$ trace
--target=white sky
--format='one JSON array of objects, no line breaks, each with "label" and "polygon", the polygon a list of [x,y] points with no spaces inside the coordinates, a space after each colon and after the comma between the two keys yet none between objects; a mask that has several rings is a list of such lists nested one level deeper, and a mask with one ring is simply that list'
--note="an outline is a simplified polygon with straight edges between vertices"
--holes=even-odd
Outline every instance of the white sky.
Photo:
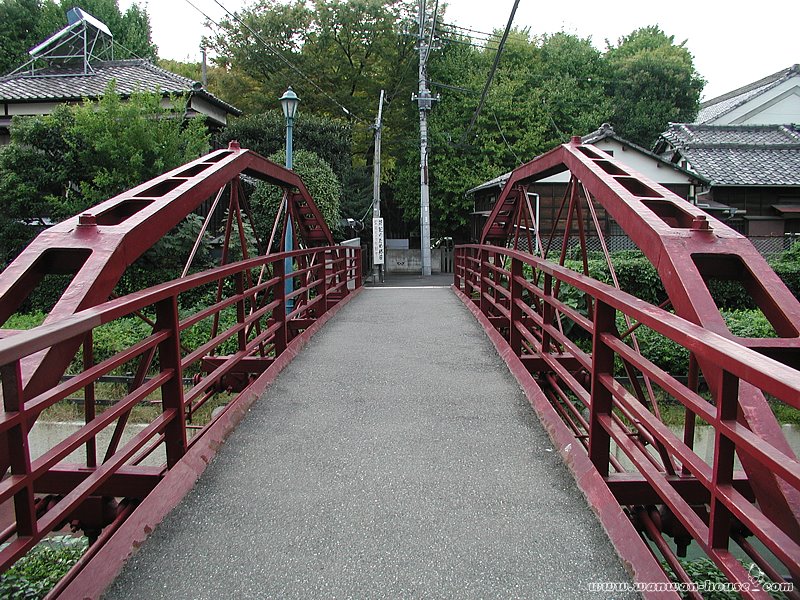
[{"label": "white sky", "polygon": [[[705,100],[715,97],[800,62],[800,52],[792,26],[800,16],[800,4],[795,0],[769,0],[739,5],[729,2],[694,0],[651,1],[635,0],[576,0],[562,3],[521,0],[514,22],[516,26],[530,28],[533,33],[550,33],[561,31],[591,37],[596,47],[604,49],[606,39],[613,41],[639,27],[656,24],[679,42],[687,40],[686,47],[694,54],[696,70],[708,81],[703,96]],[[205,18],[185,0],[152,0],[143,2],[150,16],[154,40],[163,58],[198,61],[200,38],[212,32],[204,26]],[[514,0],[449,0],[446,15],[447,22],[483,31],[505,27]],[[216,21],[226,14],[213,0],[190,0],[196,6]],[[219,0],[226,7],[233,12],[253,2],[249,0]],[[124,10],[135,0],[119,0],[120,9]]]}]

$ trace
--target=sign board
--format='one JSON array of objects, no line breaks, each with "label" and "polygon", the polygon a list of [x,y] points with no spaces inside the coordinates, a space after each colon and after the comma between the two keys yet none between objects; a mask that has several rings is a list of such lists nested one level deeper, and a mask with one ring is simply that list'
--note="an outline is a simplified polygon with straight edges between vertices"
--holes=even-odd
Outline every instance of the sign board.
[{"label": "sign board", "polygon": [[385,262],[384,257],[385,253],[384,238],[384,222],[383,218],[373,218],[373,264],[377,265],[381,265]]}]

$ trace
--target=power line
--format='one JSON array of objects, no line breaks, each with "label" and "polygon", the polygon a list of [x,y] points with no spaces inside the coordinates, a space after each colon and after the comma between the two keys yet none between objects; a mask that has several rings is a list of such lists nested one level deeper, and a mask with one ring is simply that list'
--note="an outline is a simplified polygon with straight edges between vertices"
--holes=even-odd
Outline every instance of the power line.
[{"label": "power line", "polygon": [[431,26],[431,30],[428,42],[428,48],[431,48],[436,28],[436,23],[438,15],[438,8],[439,0],[435,0],[435,4],[433,14],[433,21]]},{"label": "power line", "polygon": [[478,36],[464,34],[464,33],[445,29],[441,29],[439,33],[442,36],[449,36],[450,38],[454,38],[465,43],[486,45],[498,42],[498,38],[485,38]]},{"label": "power line", "polygon": [[498,48],[493,47],[486,45],[482,45],[461,40],[452,38],[439,38],[446,43],[454,43],[459,45],[471,47],[480,50],[496,51]]},{"label": "power line", "polygon": [[215,3],[223,9],[226,13],[237,21],[243,26],[258,40],[269,50],[271,51],[287,65],[300,75],[321,93],[340,108],[346,114],[363,123],[367,122],[351,111],[345,106],[329,94],[314,81],[276,49],[270,46],[264,39],[239,17],[235,13],[231,13],[219,0],[214,0]]},{"label": "power line", "polygon": [[518,165],[523,163],[523,162],[514,150],[507,140],[501,127],[498,119],[497,118],[496,113],[492,110],[492,115],[497,126],[499,132],[504,142],[509,150],[513,155],[517,161]]},{"label": "power line", "polygon": [[484,32],[469,28],[460,26],[454,24],[441,22],[439,25],[449,27],[453,29],[465,31],[478,34],[485,37],[491,37],[500,38],[501,36],[495,33],[490,33]]},{"label": "power line", "polygon": [[190,0],[186,0],[184,1],[206,18],[206,19],[215,25],[219,28],[221,28],[221,25],[198,7]]},{"label": "power line", "polygon": [[520,0],[515,0],[504,32],[502,38],[499,43],[490,72],[483,90],[481,96],[479,103],[468,127],[464,134],[462,143],[466,141],[475,124],[484,104],[490,86],[499,63],[505,43],[508,37],[513,21]]}]

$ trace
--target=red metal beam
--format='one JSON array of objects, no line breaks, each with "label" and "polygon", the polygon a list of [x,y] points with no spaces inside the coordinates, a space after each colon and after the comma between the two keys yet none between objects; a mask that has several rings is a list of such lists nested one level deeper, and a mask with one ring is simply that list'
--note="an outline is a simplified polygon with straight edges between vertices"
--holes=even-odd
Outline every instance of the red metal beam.
[{"label": "red metal beam", "polygon": [[[722,336],[579,273],[523,252],[483,245],[457,247],[455,286],[461,298],[481,321],[515,375],[530,389],[529,397],[555,442],[570,453],[565,458],[572,469],[575,463],[574,448],[578,448],[600,476],[612,466],[623,474],[609,474],[604,481],[607,490],[614,490],[621,501],[631,504],[662,503],[666,530],[682,540],[693,538],[733,583],[749,583],[748,574],[732,556],[727,547],[742,529],[752,532],[795,578],[800,576],[800,545],[791,538],[793,515],[776,515],[774,507],[765,505],[759,495],[759,480],[749,474],[746,481],[733,471],[733,451],[752,468],[771,473],[795,494],[800,488],[800,462],[767,439],[736,423],[737,390],[748,385],[794,408],[800,408],[800,372],[741,345],[729,336]],[[618,337],[612,311],[620,312],[691,351],[700,363],[720,366],[722,387],[712,390],[713,404],[648,361]],[[615,358],[620,357],[715,429],[715,455],[710,466],[613,377]],[[589,295],[603,318],[587,319],[556,297],[553,280]],[[554,324],[561,313],[594,338],[594,354],[585,353]],[[519,346],[541,366],[549,386],[564,386],[550,399],[527,373]],[[673,475],[641,441],[656,444],[681,467],[681,475]],[[556,348],[563,348],[581,364],[583,373],[566,369]],[[610,452],[610,438],[635,468],[632,476]],[[586,491],[583,472],[576,478],[597,511],[603,508],[605,500]],[[623,541],[620,555],[634,561],[639,559]],[[536,274],[533,282],[523,275],[525,264]],[[605,525],[613,539],[620,524]],[[591,387],[584,381],[586,372],[593,374]],[[493,293],[504,287],[511,298]],[[558,412],[562,402],[569,405],[569,410]],[[590,412],[587,420],[580,412],[585,407]],[[603,390],[606,401],[601,401],[597,390]],[[515,330],[524,342],[509,333]],[[470,290],[470,298],[459,290]],[[511,311],[504,307],[510,299]]]},{"label": "red metal beam", "polygon": [[[128,266],[215,193],[243,174],[257,178],[292,191],[290,196],[303,220],[303,226],[299,232],[307,247],[333,244],[333,238],[305,185],[297,174],[233,143],[228,149],[216,151],[164,174],[93,207],[82,215],[70,218],[42,232],[0,275],[0,322],[6,321],[47,274],[73,275],[71,282],[44,322],[56,322],[79,311],[106,301]],[[46,354],[28,359],[23,365],[23,381],[27,396],[34,395],[56,383],[74,356],[77,347],[73,341],[47,349]]]},{"label": "red metal beam", "polygon": [[[579,138],[560,146],[515,170],[507,182],[483,230],[483,243],[506,243],[497,233],[509,223],[509,211],[521,210],[519,203],[510,202],[518,197],[517,188],[559,172],[569,171],[616,221],[656,268],[676,313],[708,330],[733,339],[708,288],[709,279],[738,280],[755,300],[780,337],[776,340],[738,339],[743,345],[767,349],[766,354],[790,364],[796,363],[800,347],[800,303],[747,239],[724,224],[665,188],[637,173],[594,146],[581,144]],[[744,463],[760,502],[786,527],[795,541],[800,541],[800,494],[744,457]],[[744,383],[738,391],[739,421],[789,456],[794,454],[762,393],[754,386]],[[713,391],[720,390],[722,363],[700,362],[704,377]]]}]

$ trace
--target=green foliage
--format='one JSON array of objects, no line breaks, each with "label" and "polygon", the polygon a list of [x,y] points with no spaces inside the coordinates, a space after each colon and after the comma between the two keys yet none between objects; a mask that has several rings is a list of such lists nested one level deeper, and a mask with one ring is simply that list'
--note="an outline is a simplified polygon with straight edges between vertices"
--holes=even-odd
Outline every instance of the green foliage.
[{"label": "green foliage", "polygon": [[112,82],[100,102],[75,106],[61,105],[50,116],[15,118],[11,127],[12,142],[0,150],[0,200],[6,208],[0,218],[0,249],[4,260],[11,259],[36,232],[22,221],[42,222],[48,218],[57,220],[82,212],[87,208],[198,156],[208,149],[207,135],[201,119],[182,120],[183,107],[177,98],[172,107],[161,107],[161,94],[134,94],[127,102],[118,97]]},{"label": "green foliage", "polygon": [[745,310],[737,309],[728,311],[720,311],[723,317],[729,330],[736,336],[746,338],[774,338],[778,336],[774,328],[760,309]]},{"label": "green foliage", "polygon": [[[373,155],[373,132],[366,124],[374,119],[381,88],[386,94],[383,114],[382,169],[384,212],[388,217],[396,191],[397,164],[413,147],[416,117],[409,99],[416,86],[416,55],[413,36],[409,35],[417,5],[409,0],[336,0],[316,2],[265,0],[241,11],[239,17],[320,86],[311,85],[257,40],[236,20],[223,20],[223,31],[212,39],[212,44],[218,55],[215,61],[217,68],[209,70],[209,88],[248,112],[259,114],[241,126],[247,128],[264,120],[273,131],[264,147],[256,147],[251,140],[259,140],[262,133],[246,136],[235,130],[243,120],[235,121],[226,136],[267,155],[283,147],[282,118],[268,115],[278,106],[277,100],[290,84],[302,100],[295,131],[295,148],[314,151],[329,163],[349,193],[343,205],[347,217],[360,218],[371,203],[371,186],[368,181]],[[302,139],[319,127],[310,115],[348,119],[353,131],[337,133],[328,140],[323,132],[307,144]],[[328,152],[332,144],[337,147],[345,134],[350,144],[346,151]],[[399,221],[411,215],[400,215]]]},{"label": "green foliage", "polygon": [[0,597],[23,600],[44,598],[48,593],[77,561],[83,554],[88,546],[86,538],[74,538],[66,536],[48,538],[38,544],[0,577]]},{"label": "green foliage", "polygon": [[0,76],[18,67],[29,59],[27,51],[43,40],[66,23],[65,17],[54,0],[3,0],[0,4],[0,38],[3,42],[0,46]]},{"label": "green foliage", "polygon": [[[698,590],[705,600],[738,600],[742,596],[731,588],[729,581],[719,568],[709,559],[705,558],[698,559],[679,559],[679,563],[693,582],[697,584]],[[751,562],[747,563],[740,561],[752,578],[762,586],[769,586],[772,582],[767,576],[756,564]],[[665,563],[661,564],[671,581],[679,584],[679,580],[670,566]],[[778,590],[769,591],[770,596],[777,600],[784,600],[787,596]],[[691,597],[687,592],[683,597]]]},{"label": "green foliage", "polygon": [[796,297],[800,298],[800,243],[794,243],[789,249],[775,257],[770,263],[770,265]]},{"label": "green foliage", "polygon": [[[301,177],[331,231],[337,227],[339,219],[339,207],[342,194],[342,186],[336,175],[328,164],[314,152],[303,150],[293,152],[293,170]],[[266,183],[258,183],[250,198],[256,228],[261,239],[268,239],[279,207],[282,200],[282,192],[280,188]],[[285,164],[285,152],[281,151],[271,155],[269,159],[279,164]]]},{"label": "green foliage", "polygon": [[[348,177],[352,169],[351,162],[351,141],[352,129],[350,124],[345,121],[320,115],[308,114],[303,111],[299,111],[293,125],[293,137],[294,157],[299,151],[308,150],[313,151],[318,157],[327,162],[341,181]],[[243,148],[248,148],[264,156],[270,156],[285,149],[285,119],[280,109],[274,109],[267,112],[245,116],[234,120],[221,134],[220,143],[225,145],[232,140],[237,140]]]},{"label": "green foliage", "polygon": [[[666,299],[666,293],[656,269],[640,251],[622,251],[612,254],[612,262],[621,289],[628,293],[652,304],[658,305]],[[605,258],[601,256],[596,258],[590,255],[588,262],[590,276],[595,279],[613,285],[613,281]],[[583,272],[583,264],[581,260],[574,259],[565,261],[565,266],[579,272]]]},{"label": "green foliage", "polygon": [[[126,270],[116,288],[115,293],[120,296],[178,278],[181,274],[186,262],[202,228],[203,219],[195,214],[191,214],[168,234],[161,239]],[[207,230],[202,239],[189,272],[194,273],[214,266],[212,258],[213,247],[211,235]],[[187,300],[182,296],[181,301],[193,303],[194,298]]]},{"label": "green foliage", "polygon": [[614,112],[612,122],[618,135],[649,148],[669,122],[689,122],[696,116],[699,105],[699,100],[705,81],[694,69],[692,55],[683,43],[675,45],[674,36],[669,36],[657,26],[642,27],[620,39],[617,46],[610,46],[606,54],[610,75],[607,86],[608,94],[613,98]]},{"label": "green foliage", "polygon": [[[720,303],[722,316],[733,335],[741,337],[764,338],[777,337],[776,332],[761,310],[755,308],[752,299],[740,285],[734,285],[730,282],[711,281],[712,295]],[[655,305],[662,303],[667,296],[657,271],[640,251],[623,251],[612,254],[612,262],[621,288],[628,293]],[[638,327],[635,333],[643,355],[656,365],[674,375],[686,375],[689,355],[687,350],[676,343],[646,327]],[[578,289],[562,284],[558,298],[586,315],[586,304],[584,296]],[[605,283],[613,284],[605,258],[590,255],[588,260],[589,276]],[[583,261],[574,259],[565,261],[565,267],[583,273]],[[624,333],[628,328],[622,315],[617,315],[617,329]],[[789,265],[794,254],[786,254],[782,259]],[[576,330],[573,335],[581,336]],[[584,349],[590,350],[587,344]],[[621,367],[617,371],[622,374]]]},{"label": "green foliage", "polygon": [[[467,238],[472,199],[465,196],[466,190],[515,167],[575,135],[583,135],[610,121],[620,132],[645,145],[672,120],[689,119],[696,111],[702,80],[695,74],[690,52],[655,27],[635,31],[603,54],[588,39],[562,32],[536,35],[525,29],[512,30],[482,112],[469,135],[465,135],[495,55],[494,48],[473,47],[475,40],[440,30],[441,46],[432,53],[428,66],[434,92],[442,94],[429,114],[429,171],[432,237]],[[251,112],[275,111],[278,96],[291,84],[302,100],[301,119],[313,114],[342,117],[342,105],[352,112],[345,112],[352,125],[352,178],[326,153],[327,143],[296,146],[313,150],[329,162],[348,190],[366,180],[364,169],[372,161],[372,131],[361,124],[372,120],[381,88],[387,92],[383,116],[382,198],[384,215],[391,220],[400,216],[414,233],[419,216],[419,173],[418,110],[408,99],[416,89],[417,56],[414,48],[417,4],[408,0],[316,0],[312,2],[263,0],[242,11],[239,16],[262,40],[257,39],[237,20],[224,20],[221,32],[210,41],[218,55],[215,69],[209,70],[209,87],[222,97]],[[258,149],[252,140],[266,140],[265,155],[282,146],[281,117],[260,115],[249,123],[240,119],[242,129],[266,125],[252,134],[229,131],[225,138],[238,138],[244,145]],[[359,202],[348,196],[347,216],[359,217],[369,205],[369,186],[359,185]],[[273,47],[323,88],[326,93],[304,81],[292,67],[277,59],[261,40]],[[446,22],[445,10],[440,3],[440,22]],[[393,223],[386,223],[389,229],[404,230]]]},{"label": "green foliage", "polygon": [[28,313],[19,313],[11,315],[7,321],[2,326],[3,329],[19,330],[27,330],[42,324],[46,316],[44,312],[38,311]]},{"label": "green foliage", "polygon": [[[211,335],[213,323],[213,316],[203,320],[182,332],[181,339],[182,344],[191,351],[206,343],[211,339]],[[223,332],[233,326],[236,322],[236,312],[235,307],[230,307],[221,311],[218,326],[218,332]],[[221,345],[218,349],[217,354],[222,355],[234,354],[237,350],[237,340],[236,336],[232,336]],[[201,304],[181,311],[181,318],[187,317],[198,312],[207,306],[207,304]]]},{"label": "green foliage", "polygon": [[[222,32],[211,39],[218,56],[216,63],[244,75],[237,104],[252,112],[263,112],[274,107],[277,99],[289,85],[293,85],[303,102],[304,112],[342,116],[342,110],[327,95],[362,117],[374,113],[378,94],[382,86],[389,94],[389,102],[397,96],[404,75],[398,65],[413,57],[413,40],[400,35],[400,25],[414,7],[411,2],[374,0],[333,0],[317,2],[265,0],[241,11],[239,18],[303,71],[322,83],[324,91],[304,83],[293,68],[278,59],[237,20],[225,19],[221,22]],[[405,88],[402,97],[407,99],[411,88]],[[413,83],[413,77],[406,80],[409,85]]]},{"label": "green foliage", "polygon": [[[689,361],[689,351],[676,343],[651,329],[642,326],[636,329],[635,335],[639,345],[641,354],[658,367],[675,376],[682,376],[687,373]],[[617,328],[622,333],[627,329],[627,325],[622,315],[617,315]],[[620,366],[617,374],[622,374]],[[632,345],[629,338],[625,341]]]}]

